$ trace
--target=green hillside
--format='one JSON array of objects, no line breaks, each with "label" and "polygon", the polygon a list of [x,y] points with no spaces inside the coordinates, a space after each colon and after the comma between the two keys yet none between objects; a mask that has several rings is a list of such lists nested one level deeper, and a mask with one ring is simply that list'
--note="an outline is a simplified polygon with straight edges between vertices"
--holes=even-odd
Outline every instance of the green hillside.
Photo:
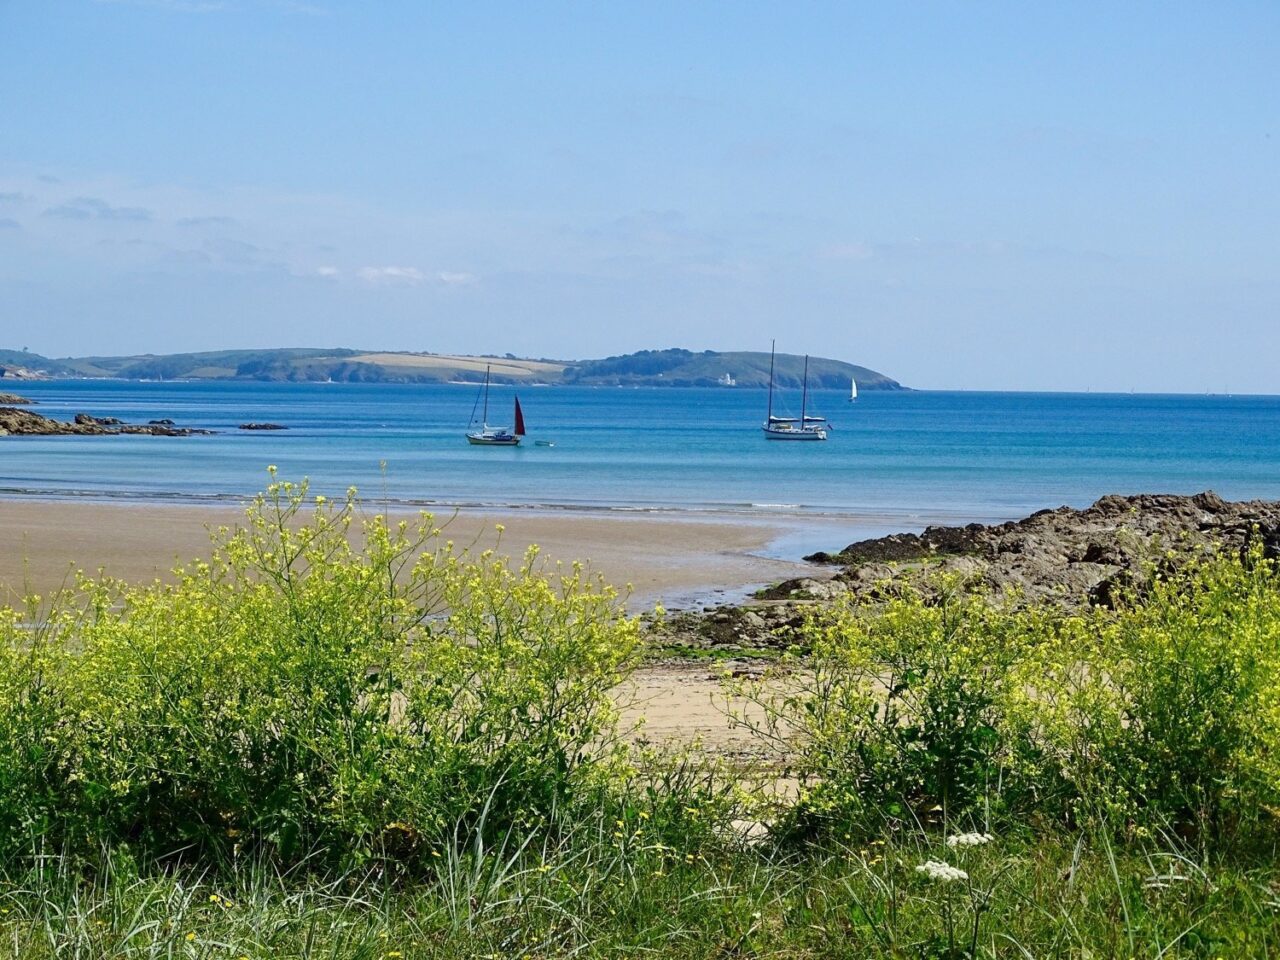
[{"label": "green hillside", "polygon": [[354,350],[336,349],[288,348],[272,350],[232,350],[163,355],[136,355],[132,356],[68,358],[60,362],[80,376],[148,380],[175,379],[277,379],[269,374],[276,371],[290,372],[295,366],[320,357],[328,363],[340,363],[342,358],[355,354]]},{"label": "green hillside", "polygon": [[[739,387],[765,387],[769,382],[770,356],[769,352],[693,352],[677,348],[578,362],[565,371],[565,382],[592,385],[635,385],[716,386],[724,375],[732,377]],[[865,367],[833,359],[813,357],[809,358],[809,383],[811,387],[847,389],[851,379],[856,379],[860,390],[902,389],[901,384],[883,374]],[[803,356],[779,353],[775,359],[775,385],[785,388],[801,386],[805,361]]]},{"label": "green hillside", "polygon": [[[595,385],[716,387],[727,374],[741,387],[762,387],[768,384],[770,356],[767,352],[694,352],[682,349],[651,350],[594,360],[566,361],[506,357],[451,355],[417,352],[362,351],[348,348],[289,348],[264,350],[231,350],[163,355],[98,356],[52,359],[24,351],[0,350],[0,367],[8,366],[51,377],[117,378],[131,380],[203,379],[308,382],[478,382],[490,369],[493,382]],[[833,359],[812,357],[809,363],[809,386],[845,389],[855,377],[860,390],[903,389],[897,381],[868,368]],[[781,353],[776,358],[775,383],[784,389],[800,387],[804,366],[804,357]]]},{"label": "green hillside", "polygon": [[73,373],[64,363],[24,350],[0,349],[0,376],[4,376],[3,371],[8,370],[18,369],[51,376],[65,376]]}]

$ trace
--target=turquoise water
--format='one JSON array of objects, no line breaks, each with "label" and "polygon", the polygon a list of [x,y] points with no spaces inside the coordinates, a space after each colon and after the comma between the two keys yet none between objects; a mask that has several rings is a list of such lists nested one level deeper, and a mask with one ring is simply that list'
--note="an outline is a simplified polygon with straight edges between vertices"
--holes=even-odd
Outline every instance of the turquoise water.
[{"label": "turquoise water", "polygon": [[[739,512],[771,516],[874,517],[905,529],[937,520],[1002,520],[1060,504],[1083,505],[1106,493],[1216,491],[1228,498],[1280,498],[1280,397],[921,392],[865,393],[852,405],[843,394],[819,391],[812,404],[835,424],[828,443],[782,443],[763,440],[764,391],[735,389],[522,388],[521,397],[531,435],[525,446],[514,449],[470,447],[462,437],[477,394],[467,385],[397,385],[53,381],[18,385],[47,416],[68,417],[80,411],[138,422],[161,418],[224,432],[185,439],[141,437],[0,438],[0,494],[11,496],[83,496],[157,499],[242,497],[263,487],[268,463],[290,478],[310,477],[317,492],[335,494],[354,484],[367,496],[414,504]],[[287,432],[246,433],[234,427],[252,419],[288,424]],[[492,405],[509,421],[511,389],[495,387]],[[534,446],[533,439],[554,440],[552,447]]]}]

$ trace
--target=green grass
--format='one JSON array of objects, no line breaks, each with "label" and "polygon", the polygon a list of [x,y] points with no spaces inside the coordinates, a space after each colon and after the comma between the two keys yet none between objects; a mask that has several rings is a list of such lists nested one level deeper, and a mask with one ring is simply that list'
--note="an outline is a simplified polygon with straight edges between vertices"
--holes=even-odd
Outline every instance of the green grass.
[{"label": "green grass", "polygon": [[[142,872],[125,860],[88,877],[67,861],[54,860],[35,873],[0,881],[0,940],[9,956],[27,958],[110,957],[390,958],[395,957],[843,957],[1268,957],[1280,950],[1280,913],[1272,851],[1256,852],[1253,865],[1204,861],[1173,848],[1117,850],[1104,840],[1082,836],[1007,836],[958,856],[935,832],[899,831],[865,845],[834,842],[818,849],[725,848],[680,852],[632,830],[617,839],[611,823],[585,822],[554,844],[478,851],[468,846],[445,849],[433,877],[404,882],[380,874],[308,874],[303,864],[283,876],[261,862],[205,873],[192,869]],[[942,885],[915,870],[929,858],[946,859],[964,868],[970,879]]]}]

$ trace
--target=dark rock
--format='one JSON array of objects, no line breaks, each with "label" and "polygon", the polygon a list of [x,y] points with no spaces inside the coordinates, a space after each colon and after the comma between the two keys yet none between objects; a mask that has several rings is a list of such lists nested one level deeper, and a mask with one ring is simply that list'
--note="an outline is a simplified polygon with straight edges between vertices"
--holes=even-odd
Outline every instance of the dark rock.
[{"label": "dark rock", "polygon": [[285,430],[289,428],[279,424],[264,422],[249,422],[239,425],[239,430],[256,431]]},{"label": "dark rock", "polygon": [[97,436],[132,434],[178,437],[212,434],[212,431],[155,424],[149,425],[128,425],[114,418],[96,418],[86,414],[77,414],[73,422],[60,421],[41,416],[30,411],[0,406],[0,435],[28,435],[57,436],[64,435]]},{"label": "dark rock", "polygon": [[1068,562],[1123,566],[1130,564],[1134,559],[1132,551],[1113,538],[1097,538],[1088,540],[1084,545],[1083,551],[1078,551],[1068,556]]},{"label": "dark rock", "polygon": [[851,564],[870,562],[904,562],[921,560],[940,554],[980,553],[986,551],[989,528],[979,524],[971,524],[963,527],[929,526],[920,534],[894,534],[848,545],[838,554],[817,553],[804,558],[810,562]]},{"label": "dark rock", "polygon": [[175,426],[175,421],[166,417],[161,419],[154,419],[147,422],[151,425],[166,426]]},{"label": "dark rock", "polygon": [[1260,547],[1264,558],[1273,561],[1280,560],[1280,521],[1267,524],[1252,524],[1243,535],[1243,541],[1240,552],[1242,559],[1248,560],[1254,548]]}]

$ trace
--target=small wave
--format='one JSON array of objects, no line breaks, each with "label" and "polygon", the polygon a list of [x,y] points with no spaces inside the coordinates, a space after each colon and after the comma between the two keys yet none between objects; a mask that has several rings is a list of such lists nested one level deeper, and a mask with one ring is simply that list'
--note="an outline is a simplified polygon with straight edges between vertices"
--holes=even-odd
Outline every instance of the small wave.
[{"label": "small wave", "polygon": [[[713,501],[682,503],[630,503],[614,501],[550,501],[390,496],[362,492],[359,498],[364,507],[392,511],[464,511],[480,513],[535,514],[588,514],[627,517],[680,518],[714,520],[718,518],[776,523],[847,522],[886,524],[905,528],[937,523],[993,522],[993,518],[942,511],[927,514],[917,510],[886,507],[822,507],[798,503]],[[260,492],[257,488],[240,493],[207,491],[113,490],[85,487],[30,485],[0,476],[0,499],[13,500],[208,506],[233,506],[247,504]],[[340,501],[343,492],[312,485],[312,491]]]}]

